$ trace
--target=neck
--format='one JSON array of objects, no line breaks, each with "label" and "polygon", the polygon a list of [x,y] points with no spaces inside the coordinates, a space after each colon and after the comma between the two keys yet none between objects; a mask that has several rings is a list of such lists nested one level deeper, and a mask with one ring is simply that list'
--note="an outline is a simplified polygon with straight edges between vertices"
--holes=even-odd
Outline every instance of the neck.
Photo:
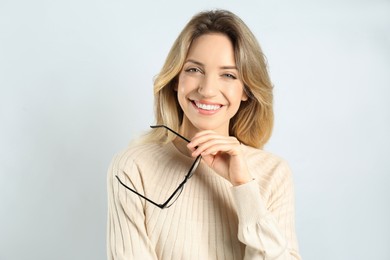
[{"label": "neck", "polygon": [[[200,130],[193,126],[193,125],[185,116],[180,127],[179,132],[181,135],[189,140],[191,140],[196,133],[200,131]],[[191,152],[187,147],[187,142],[181,138],[180,137],[176,137],[173,142],[173,143],[180,152],[185,155],[191,157]]]},{"label": "neck", "polygon": [[229,131],[228,126],[224,125],[216,129],[212,128],[211,125],[204,124],[203,129],[198,127],[191,123],[191,122],[185,115],[179,130],[179,133],[185,137],[190,140],[199,132],[206,130],[211,130],[217,133],[218,134],[225,136],[229,136]]},{"label": "neck", "polygon": [[187,148],[187,144],[188,144],[186,141],[179,137],[176,137],[173,141],[174,146],[176,147],[179,152],[186,156],[191,157],[191,151]]}]

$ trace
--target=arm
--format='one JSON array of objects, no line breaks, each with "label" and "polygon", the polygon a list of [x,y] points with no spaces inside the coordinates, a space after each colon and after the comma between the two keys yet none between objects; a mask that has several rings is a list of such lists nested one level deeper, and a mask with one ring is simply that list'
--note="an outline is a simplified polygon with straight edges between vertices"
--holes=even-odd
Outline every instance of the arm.
[{"label": "arm", "polygon": [[108,212],[107,235],[107,255],[109,260],[114,259],[158,259],[149,240],[145,227],[145,217],[143,207],[143,203],[138,196],[131,194],[119,183],[115,177],[117,175],[129,186],[138,190],[142,187],[136,184],[141,183],[140,180],[138,168],[132,160],[121,156],[116,156],[113,160],[109,169],[107,182],[108,186]]},{"label": "arm", "polygon": [[273,259],[277,260],[294,259],[300,259],[298,253],[295,235],[294,220],[294,199],[292,177],[288,166],[283,162],[277,161],[273,169],[269,169],[267,180],[265,185],[272,191],[266,203],[260,194],[265,192],[259,188],[260,185],[253,181],[251,172],[259,171],[258,165],[252,166],[252,170],[248,168],[247,162],[239,141],[235,137],[229,136],[222,136],[210,130],[205,130],[196,134],[187,146],[192,152],[192,156],[197,156],[201,154],[203,159],[209,167],[232,184],[233,196],[236,203],[239,222],[238,239],[246,245],[245,254],[245,259]]},{"label": "arm", "polygon": [[233,197],[236,203],[239,222],[238,239],[246,245],[245,252],[245,259],[273,259],[277,260],[294,259],[300,259],[296,239],[294,223],[294,195],[292,179],[290,171],[286,164],[282,164],[276,168],[271,180],[272,190],[272,194],[266,206],[263,199],[260,194],[260,186],[255,180],[239,186],[232,187],[232,191]]}]

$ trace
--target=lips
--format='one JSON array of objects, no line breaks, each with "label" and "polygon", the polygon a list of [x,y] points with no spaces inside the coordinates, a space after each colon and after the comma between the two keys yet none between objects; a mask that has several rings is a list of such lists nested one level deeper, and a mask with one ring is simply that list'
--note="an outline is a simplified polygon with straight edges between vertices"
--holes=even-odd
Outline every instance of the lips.
[{"label": "lips", "polygon": [[219,113],[224,106],[224,105],[212,102],[205,101],[191,100],[190,101],[191,103],[196,112],[200,115],[207,116],[211,116],[216,114]]},{"label": "lips", "polygon": [[200,109],[208,111],[215,111],[221,108],[223,106],[220,104],[210,103],[206,103],[194,100],[195,101],[192,101],[195,105],[197,107]]}]

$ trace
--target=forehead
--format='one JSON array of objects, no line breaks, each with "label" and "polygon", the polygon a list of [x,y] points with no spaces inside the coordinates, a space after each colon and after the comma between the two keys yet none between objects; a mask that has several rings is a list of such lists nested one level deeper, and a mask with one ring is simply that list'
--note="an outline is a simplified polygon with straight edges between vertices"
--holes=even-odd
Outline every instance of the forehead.
[{"label": "forehead", "polygon": [[211,34],[205,34],[197,38],[192,42],[188,52],[187,59],[197,60],[198,61],[205,64],[213,64],[217,63],[224,66],[229,65],[235,65],[234,52],[233,44],[230,39],[226,35],[219,33],[213,33]]}]

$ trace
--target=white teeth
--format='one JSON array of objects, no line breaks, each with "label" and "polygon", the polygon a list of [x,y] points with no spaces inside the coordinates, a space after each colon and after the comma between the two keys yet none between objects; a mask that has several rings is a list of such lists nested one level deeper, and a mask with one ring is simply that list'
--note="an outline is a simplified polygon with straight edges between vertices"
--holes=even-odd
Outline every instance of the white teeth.
[{"label": "white teeth", "polygon": [[217,105],[203,104],[197,101],[194,101],[197,107],[204,110],[216,110],[220,108],[221,106],[222,105]]}]

